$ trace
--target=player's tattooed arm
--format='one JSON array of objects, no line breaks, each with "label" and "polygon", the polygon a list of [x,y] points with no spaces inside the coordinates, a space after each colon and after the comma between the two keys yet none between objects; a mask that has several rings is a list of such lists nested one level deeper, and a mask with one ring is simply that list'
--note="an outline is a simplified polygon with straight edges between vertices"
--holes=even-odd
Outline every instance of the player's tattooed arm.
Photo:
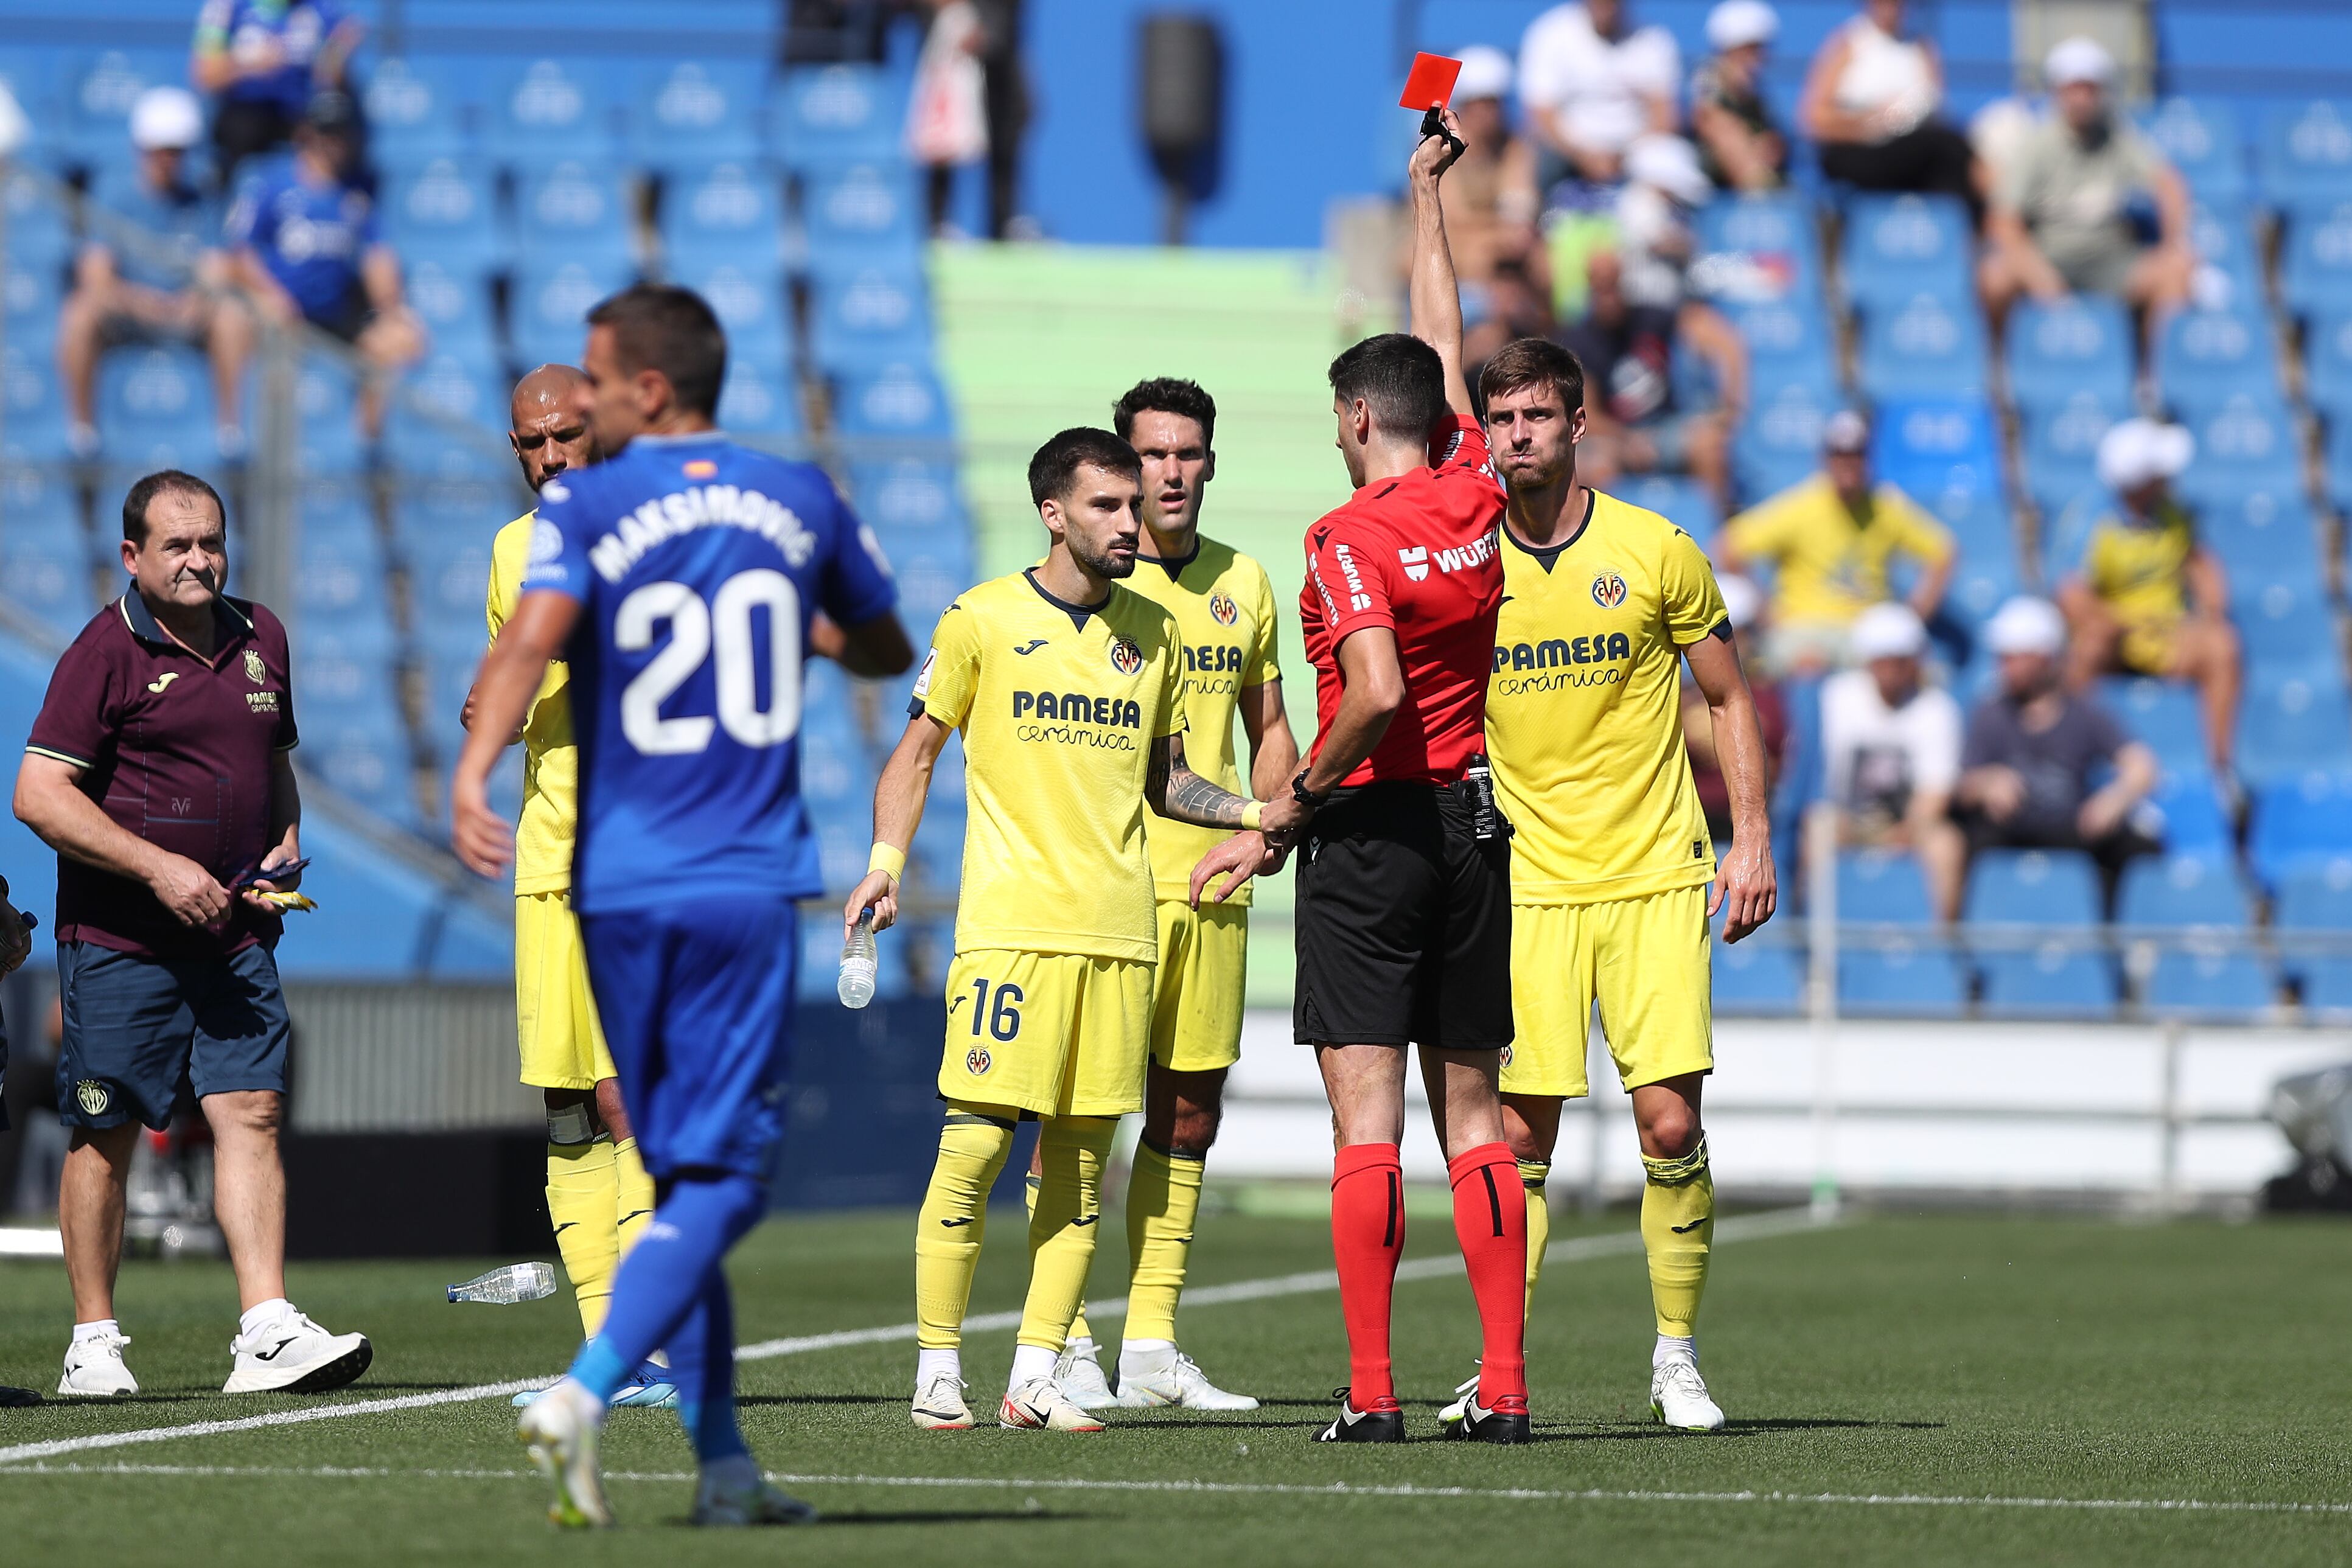
[{"label": "player's tattooed arm", "polygon": [[1213,828],[1239,828],[1248,801],[1190,770],[1184,762],[1181,736],[1170,736],[1155,740],[1150,752],[1146,782],[1146,799],[1156,812],[1171,820]]}]

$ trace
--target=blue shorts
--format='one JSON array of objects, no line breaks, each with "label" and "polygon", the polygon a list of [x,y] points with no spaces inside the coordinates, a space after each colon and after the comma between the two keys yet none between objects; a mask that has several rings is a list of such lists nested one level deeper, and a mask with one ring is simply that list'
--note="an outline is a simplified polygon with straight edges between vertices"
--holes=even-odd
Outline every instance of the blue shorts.
[{"label": "blue shorts", "polygon": [[136,1117],[151,1128],[164,1128],[182,1092],[192,1088],[197,1097],[240,1091],[286,1091],[289,1018],[272,952],[257,945],[223,958],[160,961],[79,941],[57,945],[64,1035],[56,1074],[59,1118],[68,1125],[107,1129]]},{"label": "blue shorts", "polygon": [[591,984],[643,1163],[656,1178],[707,1168],[767,1180],[782,1125],[798,949],[797,910],[789,899],[717,899],[646,910],[582,915],[581,927]]}]

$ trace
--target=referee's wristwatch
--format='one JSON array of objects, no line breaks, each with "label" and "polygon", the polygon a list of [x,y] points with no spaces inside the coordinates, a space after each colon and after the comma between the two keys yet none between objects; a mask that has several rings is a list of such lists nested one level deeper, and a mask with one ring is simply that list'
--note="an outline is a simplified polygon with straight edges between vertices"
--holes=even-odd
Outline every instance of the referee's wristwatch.
[{"label": "referee's wristwatch", "polygon": [[1329,798],[1328,793],[1319,794],[1311,791],[1306,785],[1309,768],[1302,768],[1291,781],[1291,790],[1294,800],[1312,812],[1318,811],[1326,806]]}]

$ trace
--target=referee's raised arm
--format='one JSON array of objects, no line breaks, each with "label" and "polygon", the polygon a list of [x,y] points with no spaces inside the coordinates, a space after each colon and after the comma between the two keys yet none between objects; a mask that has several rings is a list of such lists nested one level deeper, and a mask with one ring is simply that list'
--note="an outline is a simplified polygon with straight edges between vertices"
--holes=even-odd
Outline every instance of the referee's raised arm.
[{"label": "referee's raised arm", "polygon": [[1456,415],[1472,415],[1475,410],[1463,361],[1464,322],[1458,284],[1445,228],[1439,181],[1465,152],[1459,120],[1450,109],[1442,111],[1447,136],[1426,136],[1416,149],[1409,166],[1409,187],[1413,229],[1409,292],[1411,334],[1435,348],[1444,367],[1446,407]]}]

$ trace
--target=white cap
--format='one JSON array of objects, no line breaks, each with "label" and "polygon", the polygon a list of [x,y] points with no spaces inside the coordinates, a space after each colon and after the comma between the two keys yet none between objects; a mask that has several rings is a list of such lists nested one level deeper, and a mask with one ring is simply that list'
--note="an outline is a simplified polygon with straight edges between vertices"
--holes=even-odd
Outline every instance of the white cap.
[{"label": "white cap", "polygon": [[1866,607],[1854,622],[1850,633],[1851,651],[1854,659],[1862,663],[1885,658],[1916,658],[1926,652],[1928,633],[1918,614],[1907,605],[1897,601],[1881,601]]},{"label": "white cap", "polygon": [[163,150],[185,151],[196,145],[203,134],[203,112],[195,96],[186,89],[170,85],[149,88],[134,102],[130,119],[130,136],[134,148],[142,152]]},{"label": "white cap", "polygon": [[1486,45],[1473,45],[1459,51],[1461,65],[1452,99],[1456,105],[1484,99],[1507,99],[1511,95],[1517,73],[1510,57],[1499,48]]},{"label": "white cap", "polygon": [[1750,45],[1770,42],[1777,34],[1780,20],[1772,6],[1760,0],[1721,0],[1707,16],[1705,31],[1707,43],[1717,51],[1727,51]]},{"label": "white cap", "polygon": [[2174,478],[2185,469],[2194,454],[2194,437],[2185,426],[2162,423],[2141,417],[2119,422],[2108,429],[2100,441],[2096,455],[2097,475],[2102,485],[2115,493],[2135,490],[2155,480]]},{"label": "white cap", "polygon": [[2046,86],[2054,89],[2079,82],[2105,86],[2114,78],[2115,61],[2107,50],[2090,37],[2075,36],[2059,42],[2046,57],[2043,72]]},{"label": "white cap", "polygon": [[15,154],[30,138],[31,127],[19,104],[5,82],[0,82],[0,160]]},{"label": "white cap", "polygon": [[1745,631],[1753,624],[1763,603],[1762,592],[1749,578],[1736,574],[1727,574],[1718,579],[1717,587],[1726,608],[1727,620],[1735,631]]},{"label": "white cap", "polygon": [[2066,626],[2061,612],[2047,600],[2021,595],[2006,601],[1985,627],[1985,641],[1995,655],[2036,654],[2054,656],[2063,650],[2066,641]]},{"label": "white cap", "polygon": [[1675,135],[1651,134],[1637,138],[1627,150],[1624,165],[1626,175],[1632,183],[1656,187],[1688,207],[1705,204],[1714,189],[1700,167],[1696,152],[1687,141]]},{"label": "white cap", "polygon": [[1857,455],[1865,454],[1869,448],[1871,431],[1866,417],[1853,409],[1840,409],[1831,414],[1823,423],[1823,450],[1834,454]]}]

